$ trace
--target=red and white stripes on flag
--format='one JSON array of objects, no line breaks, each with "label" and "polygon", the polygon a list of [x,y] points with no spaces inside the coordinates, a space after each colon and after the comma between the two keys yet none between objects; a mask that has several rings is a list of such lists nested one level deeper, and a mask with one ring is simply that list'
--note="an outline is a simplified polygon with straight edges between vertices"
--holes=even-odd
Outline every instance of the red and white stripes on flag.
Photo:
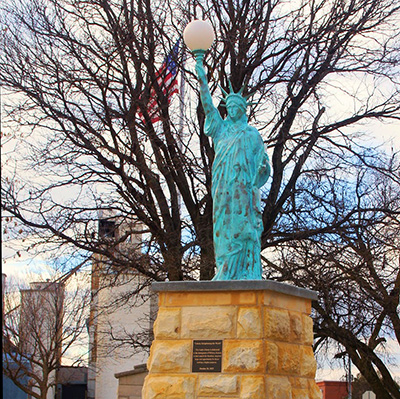
[{"label": "red and white stripes on flag", "polygon": [[[179,92],[177,77],[177,66],[176,61],[178,56],[180,40],[178,41],[170,53],[169,53],[161,67],[156,74],[158,87],[166,97],[167,95],[168,103],[170,103],[172,94]],[[161,111],[154,86],[152,86],[150,93],[150,98],[147,107],[147,111],[150,117],[152,123],[159,121],[161,118]],[[145,120],[143,114],[139,110],[139,116],[144,122]]]}]

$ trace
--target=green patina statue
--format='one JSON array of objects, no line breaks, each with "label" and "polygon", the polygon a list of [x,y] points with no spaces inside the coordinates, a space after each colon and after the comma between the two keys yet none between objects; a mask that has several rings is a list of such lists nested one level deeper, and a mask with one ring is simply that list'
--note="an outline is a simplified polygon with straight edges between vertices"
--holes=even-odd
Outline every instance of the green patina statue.
[{"label": "green patina statue", "polygon": [[229,94],[224,92],[228,117],[224,120],[217,109],[213,104],[203,64],[204,50],[194,50],[196,61],[196,70],[200,84],[200,92],[202,104],[206,115],[205,126],[205,134],[213,139],[215,154],[212,169],[213,227],[214,243],[217,271],[213,280],[262,280],[262,272],[260,255],[261,249],[261,234],[263,229],[260,200],[260,189],[266,182],[270,174],[270,167],[268,157],[264,149],[264,143],[257,129],[249,125],[246,114],[247,98],[242,96],[243,88],[235,94],[231,86]]}]

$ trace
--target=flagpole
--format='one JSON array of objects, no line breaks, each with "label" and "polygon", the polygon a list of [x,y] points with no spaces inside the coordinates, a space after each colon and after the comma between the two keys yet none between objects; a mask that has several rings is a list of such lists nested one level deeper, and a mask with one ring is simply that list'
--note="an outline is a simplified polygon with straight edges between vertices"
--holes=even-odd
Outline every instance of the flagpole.
[{"label": "flagpole", "polygon": [[179,149],[182,150],[182,142],[184,123],[184,115],[185,109],[184,105],[185,87],[185,82],[183,70],[184,70],[185,62],[185,56],[186,58],[185,52],[183,52],[182,61],[181,71],[180,76],[180,86],[179,90],[180,98],[180,118],[178,134],[180,139],[178,143]]},{"label": "flagpole", "polygon": [[[185,64],[186,54],[182,45],[182,62],[180,74],[180,85],[179,89],[180,105],[180,115],[178,133],[178,141],[177,145],[181,156],[182,153],[183,145],[182,141],[183,139],[184,119],[185,107],[184,101],[185,93],[185,87],[184,68]],[[181,209],[182,198],[178,188],[178,205],[180,211]]]}]

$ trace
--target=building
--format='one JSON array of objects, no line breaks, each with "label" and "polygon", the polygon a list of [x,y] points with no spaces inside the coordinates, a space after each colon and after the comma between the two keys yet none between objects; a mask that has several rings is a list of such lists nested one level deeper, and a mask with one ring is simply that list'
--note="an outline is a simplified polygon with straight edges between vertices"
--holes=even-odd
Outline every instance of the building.
[{"label": "building", "polygon": [[[11,305],[6,315],[3,308],[3,370],[5,369],[13,376],[13,380],[3,377],[3,397],[12,399],[25,398],[29,396],[15,385],[13,381],[17,381],[24,386],[31,386],[34,392],[40,390],[34,386],[34,382],[29,373],[41,376],[44,369],[51,369],[47,385],[53,384],[53,388],[49,389],[47,397],[53,399],[55,394],[55,386],[57,378],[57,371],[61,365],[62,325],[64,294],[64,285],[60,283],[48,282],[31,282],[29,289],[20,289],[20,302]],[[3,295],[5,286],[5,275],[3,275]]]},{"label": "building", "polygon": [[[92,264],[92,276],[91,280],[92,300],[88,325],[89,335],[88,399],[104,399],[117,398],[118,392],[118,380],[115,375],[132,370],[135,366],[146,362],[148,357],[148,351],[152,338],[152,320],[156,310],[154,297],[150,295],[148,280],[135,270],[117,271],[105,258],[94,254]],[[141,234],[137,232],[140,228],[136,226],[130,230],[131,225],[124,223],[119,223],[118,219],[111,214],[107,216],[102,214],[99,220],[98,230],[100,240],[115,240],[123,234],[130,237],[119,246],[117,251],[131,251],[138,250],[141,242]],[[137,233],[126,234],[127,231],[135,231]]]},{"label": "building", "polygon": [[142,389],[144,382],[144,380],[148,373],[147,369],[145,364],[141,364],[136,366],[131,370],[115,374],[115,376],[118,380],[118,395],[117,399],[123,399],[128,397],[130,399],[142,399]]},{"label": "building", "polygon": [[63,307],[64,301],[64,283],[52,282],[48,281],[44,282],[34,282],[30,283],[30,289],[21,289],[20,334],[20,350],[25,353],[29,354],[39,363],[51,365],[54,370],[50,373],[48,385],[53,385],[48,392],[47,399],[53,399],[56,391],[56,383],[58,378],[57,371],[61,366],[62,340]]},{"label": "building", "polygon": [[[2,398],[5,399],[28,399],[28,394],[23,391],[15,385],[13,381],[8,378],[3,374],[2,385],[3,385],[2,390]],[[22,384],[27,384],[29,380],[25,377],[21,379]]]},{"label": "building", "polygon": [[348,383],[345,381],[321,381],[317,382],[317,386],[321,389],[322,395],[322,399],[348,399]]},{"label": "building", "polygon": [[24,352],[32,354],[34,356],[41,356],[40,351],[40,346],[44,347],[46,352],[56,352],[56,362],[61,366],[61,354],[62,328],[64,293],[64,284],[48,281],[44,282],[32,282],[29,289],[21,289],[20,343]]},{"label": "building", "polygon": [[87,367],[62,366],[59,371],[57,385],[57,399],[87,399]]},{"label": "building", "polygon": [[[14,383],[14,382],[3,374],[2,379],[2,399],[28,399],[28,395],[18,387]],[[2,273],[2,323],[4,329],[4,294],[6,286],[6,275]],[[3,352],[2,357],[3,365],[7,363],[12,365],[12,361],[8,355]],[[28,378],[24,375],[19,381],[24,385],[28,383]],[[7,344],[3,329],[2,343],[3,347]]]}]

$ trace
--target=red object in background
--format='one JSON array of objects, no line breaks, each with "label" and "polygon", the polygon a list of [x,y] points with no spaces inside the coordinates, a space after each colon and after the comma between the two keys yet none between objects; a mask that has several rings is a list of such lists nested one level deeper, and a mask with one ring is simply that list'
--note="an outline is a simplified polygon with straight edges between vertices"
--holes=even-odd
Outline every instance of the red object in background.
[{"label": "red object in background", "polygon": [[322,398],[325,399],[347,399],[348,397],[348,386],[346,381],[321,381],[316,383],[321,390],[323,395]]}]

